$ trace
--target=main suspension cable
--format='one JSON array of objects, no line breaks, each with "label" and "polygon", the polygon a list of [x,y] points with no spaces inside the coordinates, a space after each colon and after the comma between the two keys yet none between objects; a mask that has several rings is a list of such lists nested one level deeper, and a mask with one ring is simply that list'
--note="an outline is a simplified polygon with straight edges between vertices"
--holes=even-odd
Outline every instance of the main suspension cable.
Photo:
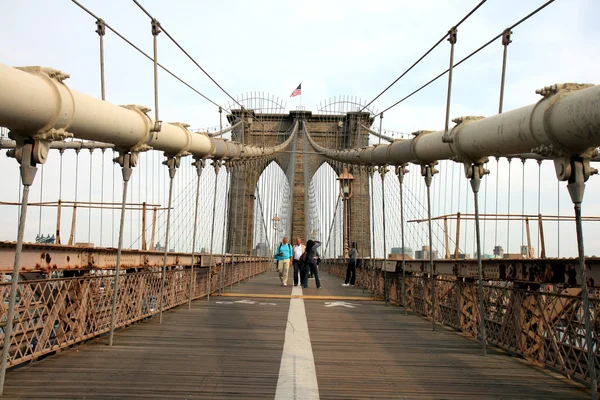
[{"label": "main suspension cable", "polygon": [[[158,66],[173,77],[193,91],[217,107],[222,107],[214,101],[209,98],[193,87],[181,78],[159,63],[157,63]],[[154,58],[150,56],[133,43],[104,21],[104,26],[107,28],[132,47],[148,59],[154,63]],[[102,19],[96,15],[77,1],[78,0],[70,0],[91,16],[98,20]],[[163,32],[165,32],[163,27]]]},{"label": "main suspension cable", "polygon": [[[403,102],[434,82],[449,72],[450,68],[449,68],[444,71],[423,85],[395,103],[385,109],[375,116],[386,112]],[[505,29],[502,32],[494,37],[486,43],[452,66],[455,68],[475,55],[487,47],[491,44],[496,40],[504,35]],[[508,28],[511,30],[523,23],[536,14],[555,1],[556,0],[550,0],[548,1]]]},{"label": "main suspension cable", "polygon": [[[448,37],[449,33],[447,32],[425,53],[406,70],[388,86],[383,90],[372,100],[361,109],[360,112],[364,111],[368,107],[393,86],[409,72],[418,64],[438,46],[442,41]],[[453,28],[457,28],[488,0],[483,0],[475,7],[457,23]]]}]

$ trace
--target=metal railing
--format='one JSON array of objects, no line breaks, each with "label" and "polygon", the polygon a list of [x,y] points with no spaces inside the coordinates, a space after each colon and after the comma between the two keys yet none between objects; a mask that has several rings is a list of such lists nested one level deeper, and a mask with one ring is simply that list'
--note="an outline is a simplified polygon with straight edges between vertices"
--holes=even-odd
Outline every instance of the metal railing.
[{"label": "metal railing", "polygon": [[[79,277],[28,281],[20,281],[18,285],[16,309],[10,343],[8,367],[11,367],[108,332],[110,328],[112,298],[114,294],[114,274],[102,274]],[[162,273],[160,269],[153,268],[146,271],[122,274],[119,285],[115,327],[122,327],[152,316],[159,313]],[[188,302],[190,294],[193,300],[207,295],[208,268],[195,268],[192,273],[191,268],[175,267],[167,270],[163,304],[163,311]],[[222,287],[229,286],[265,271],[272,264],[255,257],[240,257],[234,262],[212,266],[211,293],[218,291]],[[0,283],[0,345],[5,346],[4,329],[7,323],[7,308],[10,283]]]},{"label": "metal railing", "polygon": [[[600,297],[598,293],[590,293],[590,311],[592,323],[592,343],[586,343],[583,302],[580,288],[562,289],[555,286],[534,285],[538,290],[527,290],[510,287],[510,282],[498,282],[499,285],[484,285],[483,294],[487,343],[495,345],[511,354],[520,356],[536,364],[545,366],[587,384],[591,384],[587,354],[588,346],[593,346],[596,370],[600,369]],[[436,305],[435,321],[451,327],[480,340],[478,293],[477,281],[465,281],[451,277],[437,276],[435,282]],[[406,308],[427,318],[432,318],[431,281],[427,276],[407,275],[404,282],[406,293]],[[376,297],[384,297],[384,276],[381,269],[382,260],[367,260],[358,265],[356,272],[356,286],[371,290]],[[402,274],[388,272],[387,288],[389,301],[402,307]],[[346,265],[345,260],[325,260],[322,265],[330,274],[344,278]],[[595,382],[600,388],[600,378]]]}]

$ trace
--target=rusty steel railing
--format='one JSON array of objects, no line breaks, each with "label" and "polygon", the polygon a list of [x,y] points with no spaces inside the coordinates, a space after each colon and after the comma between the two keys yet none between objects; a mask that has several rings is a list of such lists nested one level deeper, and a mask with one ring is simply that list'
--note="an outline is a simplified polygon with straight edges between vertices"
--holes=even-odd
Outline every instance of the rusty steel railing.
[{"label": "rusty steel railing", "polygon": [[[583,303],[580,288],[560,288],[556,286],[533,285],[541,289],[529,290],[514,288],[510,282],[498,282],[498,285],[484,285],[483,294],[487,343],[495,345],[511,354],[520,356],[538,365],[543,365],[582,382],[591,384],[587,354],[588,346],[593,346],[596,370],[600,369],[600,294],[596,288],[594,293],[590,293],[590,307],[592,323],[592,343],[586,343]],[[480,314],[477,281],[466,282],[459,278],[437,276],[435,283],[436,304],[435,321],[451,327],[480,340]],[[407,275],[404,283],[406,292],[406,308],[429,319],[432,315],[431,304],[431,281],[427,276]],[[365,260],[356,270],[356,286],[370,290],[378,297],[384,297],[384,285],[381,260]],[[402,307],[402,274],[388,272],[388,298],[391,303]],[[322,265],[330,274],[344,278],[346,269],[346,262],[342,260],[325,260]],[[600,378],[595,382],[600,388]]]},{"label": "rusty steel railing", "polygon": [[[112,298],[114,294],[114,275],[102,271],[102,275],[87,275],[82,277],[23,281],[18,282],[16,310],[10,342],[8,367],[11,367],[108,332],[110,328]],[[120,278],[115,327],[122,327],[155,315],[159,312],[162,270],[154,268],[141,272],[125,273]],[[192,278],[190,268],[174,267],[166,272],[163,309],[169,309],[188,302],[191,284],[192,300],[206,296],[208,268],[196,268]],[[226,287],[263,272],[271,267],[271,263],[252,257],[241,256],[234,262],[212,266],[211,293],[218,291],[220,283]],[[0,283],[0,345],[5,346],[4,333],[10,284]]]}]

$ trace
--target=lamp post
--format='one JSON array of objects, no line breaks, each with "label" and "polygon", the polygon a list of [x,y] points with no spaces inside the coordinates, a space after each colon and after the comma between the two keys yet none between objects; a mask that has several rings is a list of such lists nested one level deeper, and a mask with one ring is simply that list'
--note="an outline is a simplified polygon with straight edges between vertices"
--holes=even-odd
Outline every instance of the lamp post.
[{"label": "lamp post", "polygon": [[346,167],[337,179],[340,183],[340,195],[344,203],[344,258],[348,258],[349,243],[348,228],[348,203],[349,199],[353,196],[353,184],[354,176],[348,172]]},{"label": "lamp post", "polygon": [[273,253],[275,253],[277,244],[276,246],[277,233],[279,229],[279,226],[280,218],[279,218],[276,213],[275,215],[272,219],[272,224],[274,233],[273,248]]}]

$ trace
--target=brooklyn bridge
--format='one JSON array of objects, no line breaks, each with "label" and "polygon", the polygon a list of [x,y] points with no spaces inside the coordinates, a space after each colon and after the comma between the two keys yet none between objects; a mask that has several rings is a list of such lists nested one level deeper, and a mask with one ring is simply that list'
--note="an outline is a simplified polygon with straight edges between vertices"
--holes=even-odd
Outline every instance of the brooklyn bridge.
[{"label": "brooklyn bridge", "polygon": [[[506,13],[511,22],[459,58],[461,34],[492,4],[465,2],[433,30],[441,37],[430,49],[419,40],[421,56],[394,69],[385,89],[369,87],[370,101],[349,95],[332,95],[311,107],[293,103],[308,89],[300,84],[287,101],[264,90],[230,95],[227,79],[190,51],[190,40],[171,18],[160,19],[165,6],[133,0],[126,9],[145,23],[128,27],[144,32],[148,53],[85,3],[73,0],[60,5],[85,26],[85,48],[92,48],[98,72],[93,92],[73,73],[49,66],[11,66],[31,59],[19,51],[0,57],[0,140],[2,187],[0,198],[0,342],[1,346],[0,389],[3,398],[155,398],[165,399],[234,398],[281,399],[478,398],[598,399],[600,358],[600,258],[594,256],[598,249],[597,164],[600,144],[600,84],[547,82],[545,86],[520,88],[538,96],[508,109],[505,99],[524,62],[510,55],[515,31],[542,24],[566,10],[599,6],[551,1]],[[457,71],[473,64],[486,68],[494,62],[493,91],[484,90],[473,98],[493,97],[495,111],[487,115],[457,115],[456,94],[465,88]],[[441,129],[407,133],[385,128],[399,106],[436,85],[443,104],[430,122]],[[304,286],[291,265],[287,282],[274,258],[284,241],[320,241],[318,265]],[[120,58],[121,83],[110,82],[116,68],[110,50],[119,43],[152,74],[145,86],[149,107],[138,105],[135,90],[122,88],[138,73]],[[173,109],[189,111],[181,102],[165,100],[173,86],[210,108],[210,127],[195,128],[184,122],[167,122]],[[238,69],[270,59],[273,48],[242,39],[235,45],[248,46],[256,58],[250,61],[224,46]],[[412,76],[435,51],[443,51],[445,63],[430,81]],[[193,73],[207,79],[202,88],[177,72],[177,64],[168,62],[175,52],[193,65]],[[390,95],[398,80],[417,82],[407,96]],[[113,104],[111,90],[133,98],[129,104]],[[14,31],[44,36],[44,26],[21,27]],[[8,16],[26,15],[31,11],[4,4]],[[73,27],[66,28],[69,36],[84,35]],[[61,52],[59,43],[48,43],[51,52]],[[387,95],[392,106],[377,109]],[[543,72],[547,65],[542,60],[534,67]],[[576,29],[568,19],[562,29]],[[4,41],[20,43],[17,35]],[[485,53],[493,45],[500,53]],[[39,65],[53,59],[40,56]]]}]

